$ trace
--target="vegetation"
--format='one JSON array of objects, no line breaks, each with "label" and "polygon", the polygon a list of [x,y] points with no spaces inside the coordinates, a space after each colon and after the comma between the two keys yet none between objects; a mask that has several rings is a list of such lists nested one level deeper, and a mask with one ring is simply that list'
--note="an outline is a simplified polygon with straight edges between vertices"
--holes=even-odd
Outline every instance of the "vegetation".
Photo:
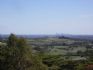
[{"label": "vegetation", "polygon": [[5,46],[0,46],[0,70],[47,70],[47,67],[43,64],[42,63],[41,59],[38,59],[40,58],[36,55],[33,55],[31,51],[31,48],[27,46],[25,39],[21,38],[17,38],[14,34],[11,34],[8,39],[7,41],[7,45]]},{"label": "vegetation", "polygon": [[56,38],[48,38],[32,39],[26,39],[19,37],[15,36],[17,35],[11,34],[7,39],[3,41],[3,40],[1,37],[0,44],[0,70],[93,70],[93,42],[91,41],[83,40],[79,40],[62,37]]}]

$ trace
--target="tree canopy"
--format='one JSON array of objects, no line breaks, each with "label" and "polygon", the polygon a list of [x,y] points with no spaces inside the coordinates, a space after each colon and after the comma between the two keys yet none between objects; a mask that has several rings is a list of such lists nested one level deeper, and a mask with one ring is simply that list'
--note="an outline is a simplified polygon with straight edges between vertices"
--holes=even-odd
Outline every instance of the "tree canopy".
[{"label": "tree canopy", "polygon": [[23,38],[19,38],[17,37],[13,34],[11,34],[8,39],[7,41],[7,45],[5,46],[0,46],[0,70],[47,70],[47,67],[44,65],[40,59],[38,59],[38,56],[33,55],[31,51],[31,47],[26,44],[26,40]]}]

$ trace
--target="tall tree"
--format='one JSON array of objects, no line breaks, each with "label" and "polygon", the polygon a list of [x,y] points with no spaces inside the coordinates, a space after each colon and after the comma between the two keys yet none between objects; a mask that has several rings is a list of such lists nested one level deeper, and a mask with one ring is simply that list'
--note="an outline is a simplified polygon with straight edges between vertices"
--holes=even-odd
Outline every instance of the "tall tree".
[{"label": "tall tree", "polygon": [[11,34],[8,39],[7,43],[9,47],[16,47],[17,43],[17,37],[13,34]]},{"label": "tall tree", "polygon": [[46,66],[42,64],[41,60],[35,55],[32,55],[32,53],[30,47],[28,47],[27,43],[26,45],[26,40],[23,38],[18,38],[13,34],[11,34],[8,39],[7,42],[7,46],[5,47],[0,48],[0,70],[47,70],[47,67]]}]

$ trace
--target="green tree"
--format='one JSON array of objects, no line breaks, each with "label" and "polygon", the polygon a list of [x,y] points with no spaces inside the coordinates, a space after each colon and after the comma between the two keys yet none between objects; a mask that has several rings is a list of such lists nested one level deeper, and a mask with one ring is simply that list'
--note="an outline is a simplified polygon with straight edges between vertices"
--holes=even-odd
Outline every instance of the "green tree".
[{"label": "green tree", "polygon": [[13,34],[11,34],[8,38],[7,43],[8,47],[16,47],[17,45],[17,37]]},{"label": "green tree", "polygon": [[42,62],[40,58],[39,60],[39,58],[37,55],[33,55],[31,51],[31,47],[30,47],[26,44],[26,40],[23,38],[18,38],[13,34],[11,34],[8,39],[7,42],[7,46],[1,46],[0,49],[0,70],[47,70],[47,68]]},{"label": "green tree", "polygon": [[85,70],[85,65],[80,63],[76,66],[76,70]]}]

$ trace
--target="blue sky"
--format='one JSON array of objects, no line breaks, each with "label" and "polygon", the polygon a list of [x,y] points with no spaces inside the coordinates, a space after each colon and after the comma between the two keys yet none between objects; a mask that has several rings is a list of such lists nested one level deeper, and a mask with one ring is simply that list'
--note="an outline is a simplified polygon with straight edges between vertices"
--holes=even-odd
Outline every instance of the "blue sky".
[{"label": "blue sky", "polygon": [[93,0],[0,0],[0,34],[7,34],[11,33],[22,34],[57,34],[55,33],[60,34],[64,33],[65,34],[82,34],[93,35]]}]

